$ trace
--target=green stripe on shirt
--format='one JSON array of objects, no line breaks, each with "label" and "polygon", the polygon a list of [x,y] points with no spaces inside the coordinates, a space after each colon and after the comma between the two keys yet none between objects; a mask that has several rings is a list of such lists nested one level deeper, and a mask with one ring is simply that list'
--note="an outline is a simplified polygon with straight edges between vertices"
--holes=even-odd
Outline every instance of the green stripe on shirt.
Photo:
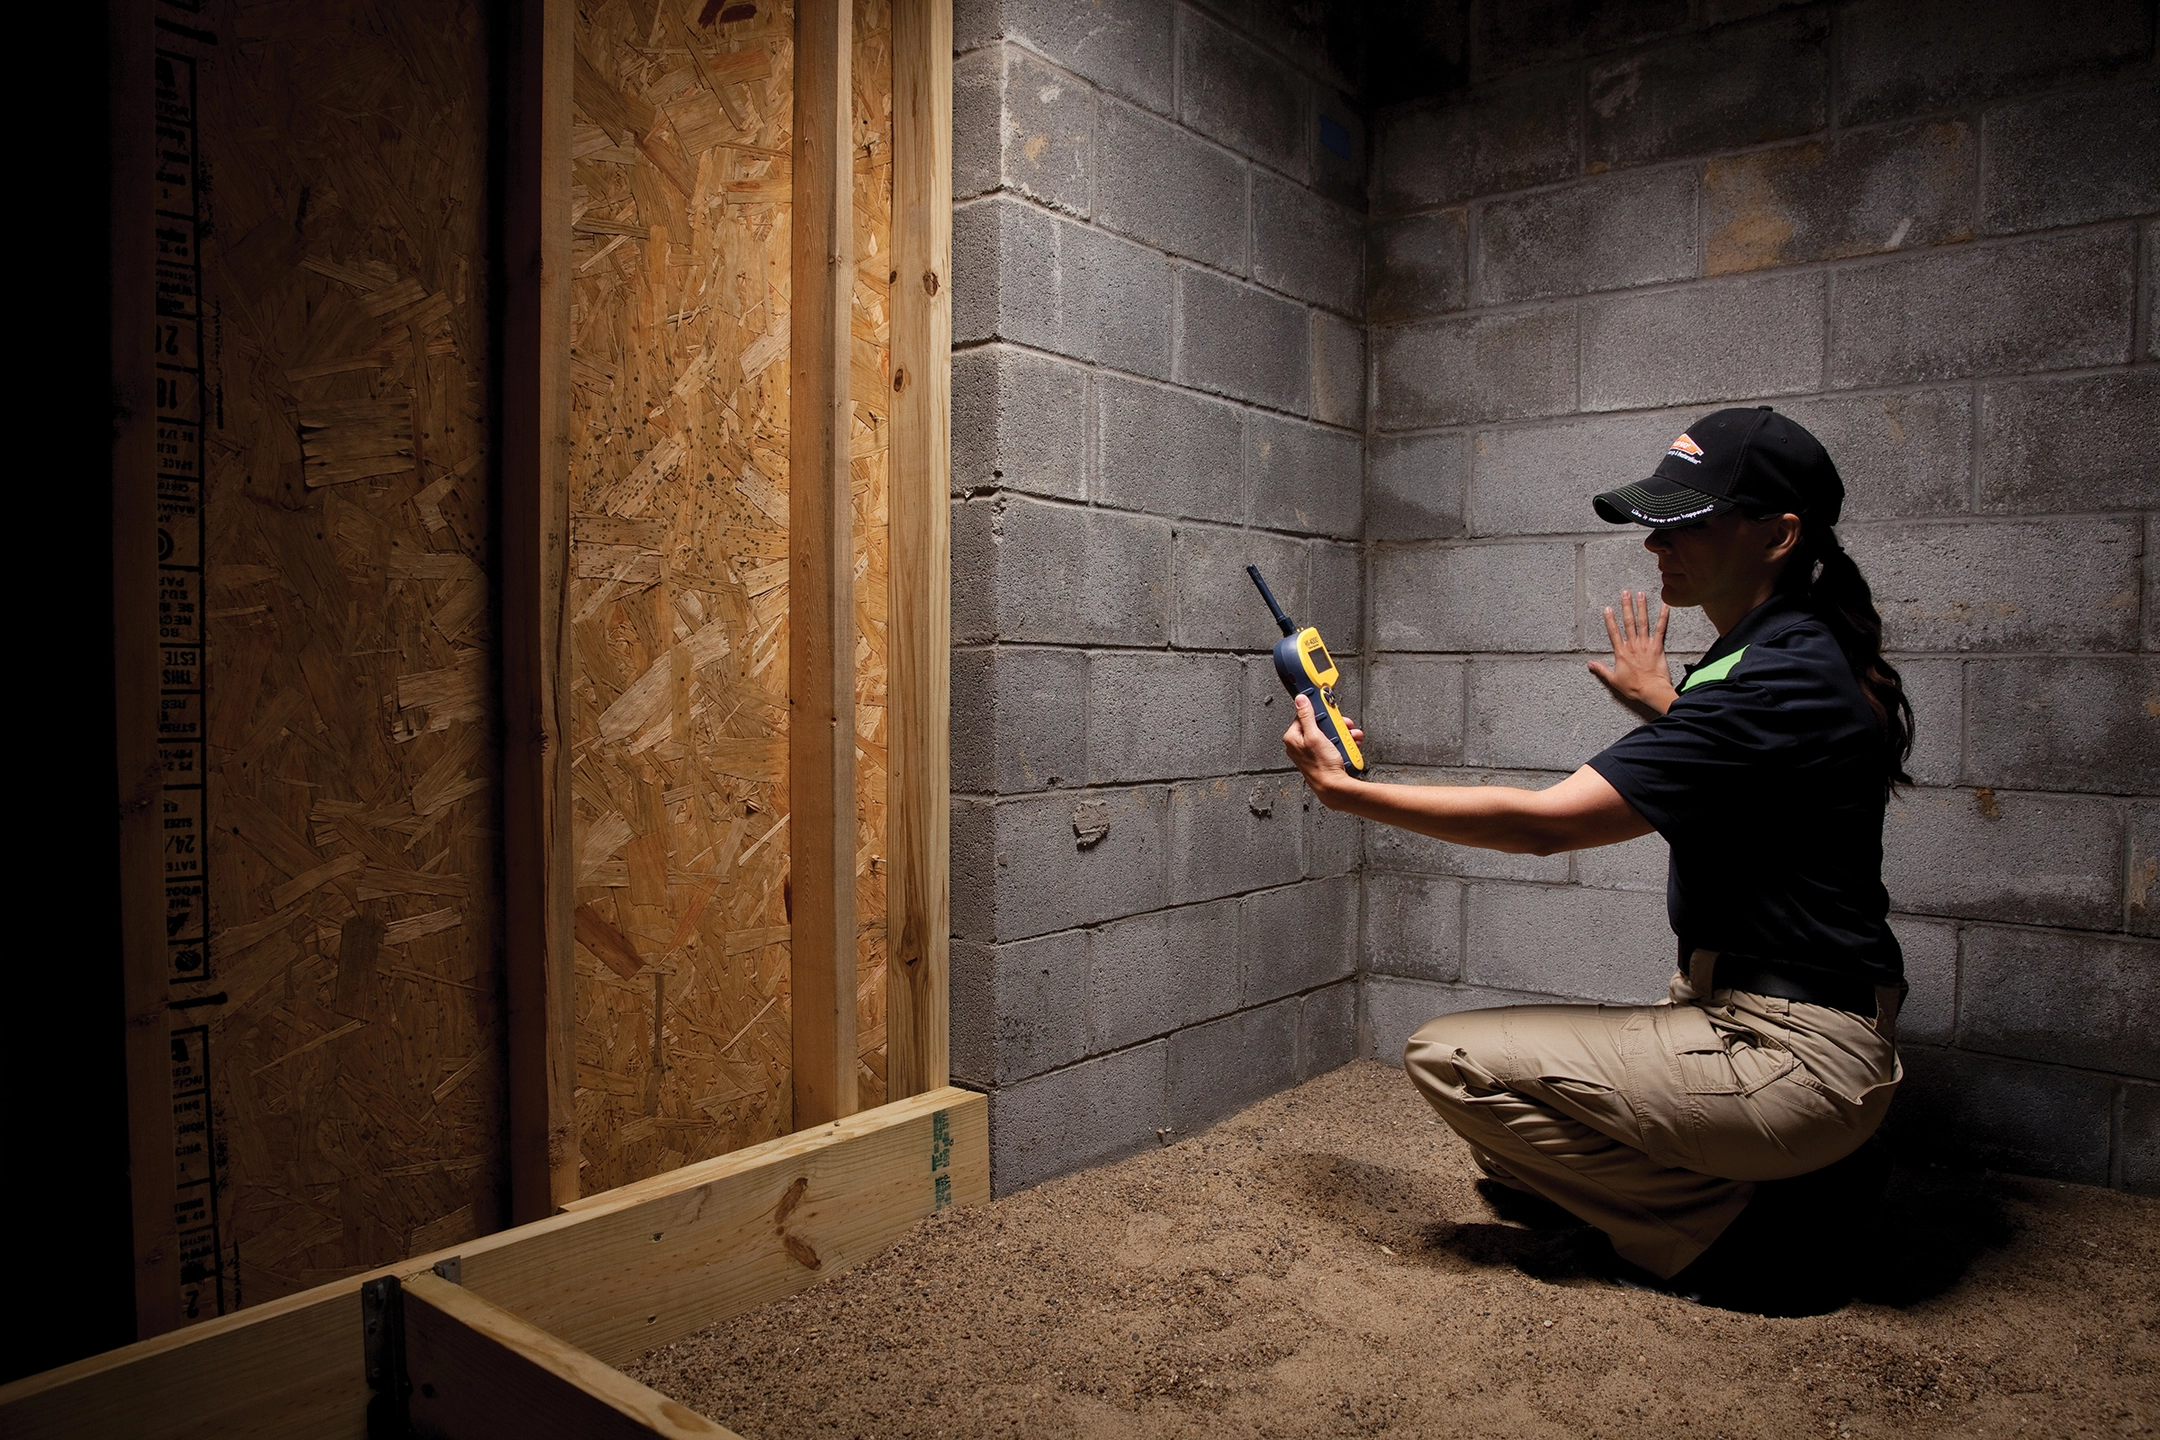
[{"label": "green stripe on shirt", "polygon": [[1749,647],[1744,645],[1739,649],[1716,661],[1700,666],[1690,674],[1679,688],[1682,694],[1700,684],[1713,682],[1726,678],[1745,654]]}]

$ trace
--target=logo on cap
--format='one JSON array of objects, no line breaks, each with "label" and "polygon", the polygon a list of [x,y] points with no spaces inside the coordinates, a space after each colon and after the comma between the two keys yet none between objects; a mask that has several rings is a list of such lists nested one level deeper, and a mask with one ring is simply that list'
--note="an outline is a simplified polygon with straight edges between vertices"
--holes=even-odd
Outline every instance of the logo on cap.
[{"label": "logo on cap", "polygon": [[1701,464],[1705,451],[1686,433],[1682,433],[1672,444],[1666,453],[1694,464]]}]

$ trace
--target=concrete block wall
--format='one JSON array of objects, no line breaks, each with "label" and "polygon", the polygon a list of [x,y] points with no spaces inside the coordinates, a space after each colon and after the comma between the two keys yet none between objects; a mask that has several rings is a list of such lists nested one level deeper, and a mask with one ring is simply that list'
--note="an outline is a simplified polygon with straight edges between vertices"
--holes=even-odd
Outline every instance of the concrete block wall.
[{"label": "concrete block wall", "polygon": [[955,1078],[992,1093],[993,1184],[1000,1193],[1192,1130],[1353,1055],[1356,1035],[1360,840],[1353,825],[1309,806],[1278,745],[1287,705],[1264,659],[1276,634],[1243,569],[1257,562],[1288,606],[1319,623],[1348,665],[1363,652],[1365,135],[1349,75],[1299,5],[1159,0],[960,0],[955,14],[953,1059]]},{"label": "concrete block wall", "polygon": [[[1639,535],[1598,523],[1586,497],[1643,473],[1690,420],[1726,403],[1775,403],[1826,439],[1851,490],[1841,533],[1874,586],[1920,721],[1914,788],[1892,805],[1886,873],[1914,987],[1903,1032],[1909,1080],[1893,1120],[1904,1143],[2077,1181],[2160,1188],[2160,458],[2160,106],[2151,5],[2139,1],[1869,0],[1833,5],[1518,6],[1493,2],[1456,11],[1449,94],[1374,113],[1366,285],[1371,387],[1363,517],[1370,645],[1363,715],[1377,762],[1400,777],[1547,784],[1634,723],[1583,669],[1604,644],[1601,607],[1656,577]],[[1671,969],[1661,840],[1550,859],[1496,856],[1376,830],[1366,837],[1360,1049],[1395,1064],[1407,1033],[1433,1014],[1534,996],[1624,1001],[1655,999]],[[1698,612],[1684,612],[1671,644],[1683,660],[1711,638]]]}]

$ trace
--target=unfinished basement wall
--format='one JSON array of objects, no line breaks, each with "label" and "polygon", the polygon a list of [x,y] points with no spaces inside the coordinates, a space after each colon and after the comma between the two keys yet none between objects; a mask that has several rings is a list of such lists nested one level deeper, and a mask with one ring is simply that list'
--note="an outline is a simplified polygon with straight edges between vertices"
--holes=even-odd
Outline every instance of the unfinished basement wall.
[{"label": "unfinished basement wall", "polygon": [[[156,103],[158,553],[130,583],[156,591],[159,667],[119,677],[123,707],[156,697],[163,928],[154,941],[170,1060],[131,1075],[133,1117],[172,1115],[173,1181],[154,1197],[178,1236],[178,1318],[191,1323],[495,1230],[509,1217],[501,734],[507,678],[496,606],[504,496],[527,484],[488,451],[502,419],[490,208],[491,117],[500,121],[498,14],[480,6],[205,4],[159,10],[156,67],[139,78]],[[786,738],[791,6],[609,0],[577,8],[572,159],[572,561],[566,620],[577,859],[576,1102],[587,1195],[792,1130]],[[884,1100],[886,462],[891,378],[892,25],[887,0],[858,0],[855,9],[853,440],[860,1097]]]},{"label": "unfinished basement wall", "polygon": [[[789,368],[794,6],[765,4],[743,14],[675,0],[615,0],[579,9],[572,205],[572,578],[568,588],[577,900],[575,1029],[581,1194],[591,1195],[795,1129],[790,994],[789,664]],[[892,157],[890,4],[858,0],[853,10],[855,292],[852,403],[857,721],[858,1093],[864,1109],[884,1101],[887,504]]]},{"label": "unfinished basement wall", "polygon": [[485,1232],[501,1223],[504,1191],[496,655],[489,581],[487,119],[491,105],[485,8],[202,4],[158,13],[159,752],[164,768],[164,878],[182,1323],[190,1323]]},{"label": "unfinished basement wall", "polygon": [[[1397,779],[1547,784],[1573,769],[1634,723],[1583,668],[1604,646],[1600,607],[1656,578],[1639,533],[1598,523],[1588,496],[1643,472],[1687,423],[1719,405],[1771,401],[1824,437],[1850,489],[1841,533],[1873,585],[1919,718],[1914,787],[1891,806],[1886,875],[1914,990],[1901,1024],[1908,1081],[1892,1123],[1907,1146],[2083,1182],[2160,1187],[2160,942],[2160,470],[2160,326],[2155,316],[2160,119],[2151,6],[2131,0],[2056,5],[1869,2],[1831,7],[1648,5],[1602,12],[1605,28],[1557,21],[1551,8],[1481,5],[1465,13],[1446,61],[1464,88],[1376,115],[1368,292],[1374,392],[1365,513],[1374,649],[1365,719],[1372,751]],[[1368,839],[1361,1049],[1393,1064],[1414,1027],[1440,1012],[1546,997],[1639,1002],[1659,997],[1671,965],[1662,840],[1550,858],[1504,857],[1374,830]],[[1712,636],[1692,610],[1676,624],[1672,649],[1690,659]]]},{"label": "unfinished basement wall", "polygon": [[956,10],[953,623],[953,1075],[992,1093],[993,1177],[1000,1193],[1190,1130],[1351,1056],[1360,845],[1354,824],[1311,808],[1279,750],[1286,705],[1265,656],[1277,634],[1242,568],[1256,562],[1297,615],[1318,624],[1348,666],[1360,651],[1363,133],[1322,33],[1294,27],[1291,6],[1207,7],[1152,0],[963,0]]}]

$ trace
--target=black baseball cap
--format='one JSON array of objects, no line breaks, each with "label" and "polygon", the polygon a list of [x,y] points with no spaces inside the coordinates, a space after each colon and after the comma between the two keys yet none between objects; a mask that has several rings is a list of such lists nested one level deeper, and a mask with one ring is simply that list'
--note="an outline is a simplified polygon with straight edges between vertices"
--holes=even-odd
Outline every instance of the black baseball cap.
[{"label": "black baseball cap", "polygon": [[1841,477],[1822,443],[1801,425],[1766,406],[1725,408],[1702,418],[1675,439],[1650,477],[1603,493],[1593,500],[1598,515],[1609,523],[1669,528],[1693,524],[1734,508],[1757,514],[1795,513],[1807,521],[1829,526],[1837,523],[1845,493]]}]

